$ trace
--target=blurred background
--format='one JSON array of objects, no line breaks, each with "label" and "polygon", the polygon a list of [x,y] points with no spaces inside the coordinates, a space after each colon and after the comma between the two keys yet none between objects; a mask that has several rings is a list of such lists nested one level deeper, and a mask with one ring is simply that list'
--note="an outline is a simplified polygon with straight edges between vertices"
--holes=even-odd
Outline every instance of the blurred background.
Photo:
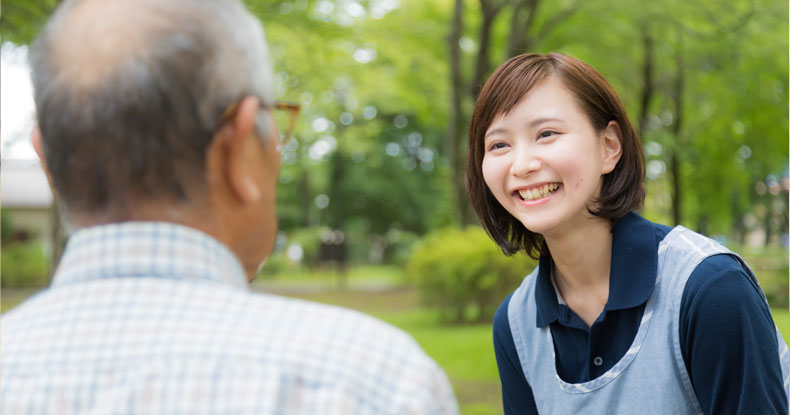
[{"label": "blurred background", "polygon": [[[582,59],[598,69],[617,90],[642,138],[647,161],[647,198],[643,216],[668,225],[680,224],[710,236],[743,255],[758,276],[786,339],[788,326],[788,5],[786,1],[572,0],[297,0],[245,2],[263,23],[274,61],[277,97],[303,104],[294,139],[283,150],[278,198],[279,231],[276,250],[252,285],[255,290],[341,305],[372,314],[408,331],[448,373],[464,413],[501,413],[500,392],[491,339],[491,317],[498,304],[536,264],[525,257],[506,258],[480,229],[462,186],[468,122],[477,93],[494,68],[511,56],[526,52],[560,52]],[[0,175],[2,194],[2,311],[8,310],[46,285],[68,235],[28,140],[35,119],[26,58],[27,46],[58,1],[4,0],[0,12],[2,162]]]}]

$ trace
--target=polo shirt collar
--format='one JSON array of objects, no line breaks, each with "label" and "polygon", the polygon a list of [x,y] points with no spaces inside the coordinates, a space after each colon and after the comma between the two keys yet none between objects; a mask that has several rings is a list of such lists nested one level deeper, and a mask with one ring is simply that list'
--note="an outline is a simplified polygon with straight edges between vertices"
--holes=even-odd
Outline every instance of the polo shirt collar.
[{"label": "polo shirt collar", "polygon": [[245,290],[249,289],[243,267],[236,256],[226,246],[206,233],[190,227],[167,222],[124,222],[91,227],[78,230],[69,240],[53,280],[52,287],[74,283],[111,278],[134,277],[150,277],[197,282],[202,281],[211,281],[229,285]]},{"label": "polo shirt collar", "polygon": [[[659,242],[654,224],[634,213],[629,213],[616,222],[613,232],[612,253],[609,286],[609,297],[604,309],[605,311],[620,310],[636,307],[645,303],[653,292],[657,273],[657,251]],[[550,255],[544,255],[540,257],[535,293],[537,307],[536,326],[544,327],[560,318],[560,305],[558,301],[558,294],[554,287],[551,276],[552,262]]]}]

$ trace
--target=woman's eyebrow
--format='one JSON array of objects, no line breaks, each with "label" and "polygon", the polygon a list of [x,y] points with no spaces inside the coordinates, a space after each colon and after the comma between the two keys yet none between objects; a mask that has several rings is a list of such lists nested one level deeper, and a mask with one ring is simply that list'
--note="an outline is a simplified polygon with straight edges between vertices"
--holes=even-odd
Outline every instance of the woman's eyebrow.
[{"label": "woman's eyebrow", "polygon": [[487,131],[484,138],[487,138],[492,135],[505,132],[507,131],[507,129],[500,127],[499,128],[495,128]]},{"label": "woman's eyebrow", "polygon": [[[565,121],[563,119],[550,117],[543,117],[534,119],[527,123],[527,127],[532,128],[545,123],[552,122],[564,123]],[[492,135],[500,133],[507,132],[507,128],[499,127],[487,131],[484,138],[488,138],[491,134]]]},{"label": "woman's eyebrow", "polygon": [[547,117],[542,117],[533,120],[526,124],[530,127],[534,127],[538,125],[550,122],[558,122],[562,123],[565,121],[559,118]]}]

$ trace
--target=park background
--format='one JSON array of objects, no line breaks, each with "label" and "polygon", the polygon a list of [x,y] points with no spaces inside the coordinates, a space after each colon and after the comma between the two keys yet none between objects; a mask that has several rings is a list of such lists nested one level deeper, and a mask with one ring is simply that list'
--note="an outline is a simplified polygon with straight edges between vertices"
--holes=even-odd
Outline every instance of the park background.
[{"label": "park background", "polygon": [[[278,198],[279,231],[276,250],[251,286],[253,290],[308,299],[358,309],[407,330],[448,373],[464,413],[501,413],[500,392],[492,345],[490,317],[498,304],[536,264],[526,257],[506,258],[480,229],[462,186],[466,132],[476,93],[496,66],[522,52],[562,52],[586,61],[603,73],[619,94],[641,136],[647,161],[647,198],[642,216],[669,225],[680,224],[713,237],[743,255],[755,270],[772,307],[775,320],[788,339],[788,5],[786,1],[474,0],[298,0],[245,2],[263,22],[273,61],[277,97],[303,104],[294,139],[283,149]],[[2,311],[7,311],[47,284],[69,230],[60,218],[28,144],[34,118],[25,64],[26,46],[58,2],[54,0],[4,0],[0,10],[2,76]]]}]

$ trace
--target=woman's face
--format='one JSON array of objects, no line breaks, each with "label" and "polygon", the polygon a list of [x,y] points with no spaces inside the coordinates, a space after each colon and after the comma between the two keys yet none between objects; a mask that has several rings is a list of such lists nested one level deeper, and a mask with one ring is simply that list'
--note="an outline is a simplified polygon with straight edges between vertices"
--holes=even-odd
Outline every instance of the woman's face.
[{"label": "woman's face", "polygon": [[613,170],[620,155],[619,129],[614,121],[602,132],[596,131],[574,97],[556,77],[550,76],[533,87],[507,115],[495,118],[486,132],[482,170],[486,184],[501,205],[530,231],[547,236],[573,231],[593,216],[586,211],[593,199],[599,196],[603,175]]}]

